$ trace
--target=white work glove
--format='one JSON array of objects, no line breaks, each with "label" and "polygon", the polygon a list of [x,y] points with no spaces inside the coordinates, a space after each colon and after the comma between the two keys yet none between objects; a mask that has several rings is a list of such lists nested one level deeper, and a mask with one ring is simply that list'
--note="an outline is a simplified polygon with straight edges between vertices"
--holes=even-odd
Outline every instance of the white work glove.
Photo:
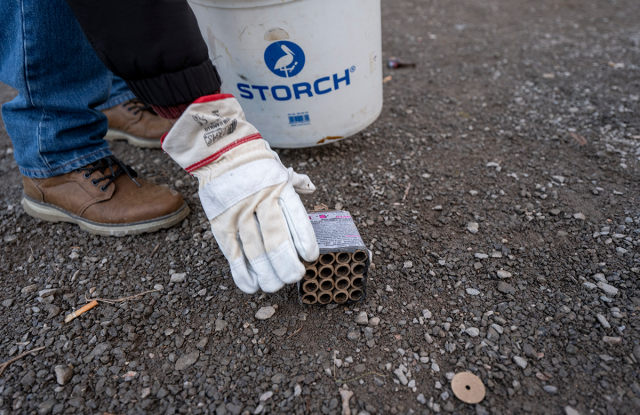
[{"label": "white work glove", "polygon": [[282,165],[277,155],[262,138],[254,126],[248,123],[237,100],[230,94],[216,94],[199,98],[189,106],[162,141],[162,148],[180,165],[199,180],[199,197],[211,225],[213,234],[230,265],[232,276],[237,286],[246,293],[253,293],[260,289],[266,292],[275,292],[285,285],[299,281],[306,272],[297,255],[306,261],[315,261],[320,255],[314,232],[306,211],[297,193],[312,193],[316,188],[306,175],[300,175]]}]

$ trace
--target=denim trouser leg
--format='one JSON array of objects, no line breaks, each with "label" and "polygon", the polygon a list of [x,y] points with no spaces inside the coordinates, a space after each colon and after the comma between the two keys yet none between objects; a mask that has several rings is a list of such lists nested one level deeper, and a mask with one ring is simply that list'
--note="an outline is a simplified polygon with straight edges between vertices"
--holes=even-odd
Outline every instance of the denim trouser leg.
[{"label": "denim trouser leg", "polygon": [[129,88],[123,79],[115,75],[114,74],[109,97],[107,101],[96,108],[96,109],[101,111],[110,108],[134,98],[136,97]]},{"label": "denim trouser leg", "polygon": [[111,154],[107,143],[103,138],[107,130],[106,116],[94,108],[108,99],[112,76],[95,54],[65,0],[4,0],[0,17],[0,81],[18,90],[19,96],[2,106],[2,114],[6,129],[14,145],[14,156],[23,175],[35,178],[45,178],[66,173]]}]

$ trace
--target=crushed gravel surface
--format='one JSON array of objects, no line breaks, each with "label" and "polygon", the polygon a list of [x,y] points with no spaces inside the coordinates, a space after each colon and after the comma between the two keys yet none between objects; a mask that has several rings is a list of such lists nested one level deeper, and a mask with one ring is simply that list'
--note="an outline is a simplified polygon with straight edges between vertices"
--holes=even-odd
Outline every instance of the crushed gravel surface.
[{"label": "crushed gravel surface", "polygon": [[[354,215],[364,240],[374,254],[367,299],[352,306],[301,306],[294,285],[273,294],[246,295],[236,289],[196,196],[196,182],[161,151],[130,148],[124,142],[113,145],[114,152],[146,178],[182,192],[193,211],[180,226],[149,235],[119,238],[94,237],[69,224],[53,224],[31,219],[21,207],[21,181],[6,131],[0,131],[0,362],[42,345],[46,349],[12,363],[0,378],[0,414],[167,414],[342,413],[341,387],[354,391],[350,401],[352,414],[426,414],[444,412],[467,414],[628,414],[640,412],[640,285],[640,206],[639,164],[640,144],[640,9],[635,1],[428,1],[384,0],[383,5],[383,59],[396,56],[418,67],[385,71],[385,105],[381,117],[365,131],[339,143],[311,149],[279,151],[284,163],[310,175],[319,191],[303,199],[306,205],[340,205]],[[449,381],[461,370],[479,375],[486,387],[486,398],[478,405],[466,405],[453,396]],[[116,299],[158,289],[137,299],[110,304],[104,302],[66,325],[63,317],[93,298]],[[9,101],[16,92],[0,85],[0,102]]]}]

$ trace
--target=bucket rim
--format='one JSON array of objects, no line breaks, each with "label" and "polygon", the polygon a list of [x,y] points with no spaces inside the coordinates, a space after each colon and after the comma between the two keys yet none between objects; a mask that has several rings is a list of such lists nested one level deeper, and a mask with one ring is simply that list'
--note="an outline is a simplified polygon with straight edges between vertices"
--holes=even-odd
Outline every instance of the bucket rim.
[{"label": "bucket rim", "polygon": [[206,7],[229,9],[246,9],[264,7],[289,3],[301,0],[188,0],[188,2],[200,5]]}]

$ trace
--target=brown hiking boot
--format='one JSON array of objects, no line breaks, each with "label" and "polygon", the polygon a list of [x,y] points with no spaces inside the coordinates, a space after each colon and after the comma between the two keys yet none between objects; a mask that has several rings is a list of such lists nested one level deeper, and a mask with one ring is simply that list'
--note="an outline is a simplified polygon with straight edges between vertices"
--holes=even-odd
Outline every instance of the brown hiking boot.
[{"label": "brown hiking boot", "polygon": [[116,140],[127,140],[129,144],[139,147],[150,148],[161,148],[160,138],[169,131],[172,126],[170,122],[162,118],[155,113],[152,108],[136,98],[134,98],[123,103],[102,111],[108,117],[108,131],[104,139],[111,141]]},{"label": "brown hiking boot", "polygon": [[191,212],[180,194],[173,190],[138,179],[136,172],[111,155],[96,162],[66,174],[44,179],[23,178],[25,196],[22,202],[24,209],[30,216],[50,222],[68,222],[77,224],[88,233],[109,236],[121,236],[152,232],[178,224]]}]

